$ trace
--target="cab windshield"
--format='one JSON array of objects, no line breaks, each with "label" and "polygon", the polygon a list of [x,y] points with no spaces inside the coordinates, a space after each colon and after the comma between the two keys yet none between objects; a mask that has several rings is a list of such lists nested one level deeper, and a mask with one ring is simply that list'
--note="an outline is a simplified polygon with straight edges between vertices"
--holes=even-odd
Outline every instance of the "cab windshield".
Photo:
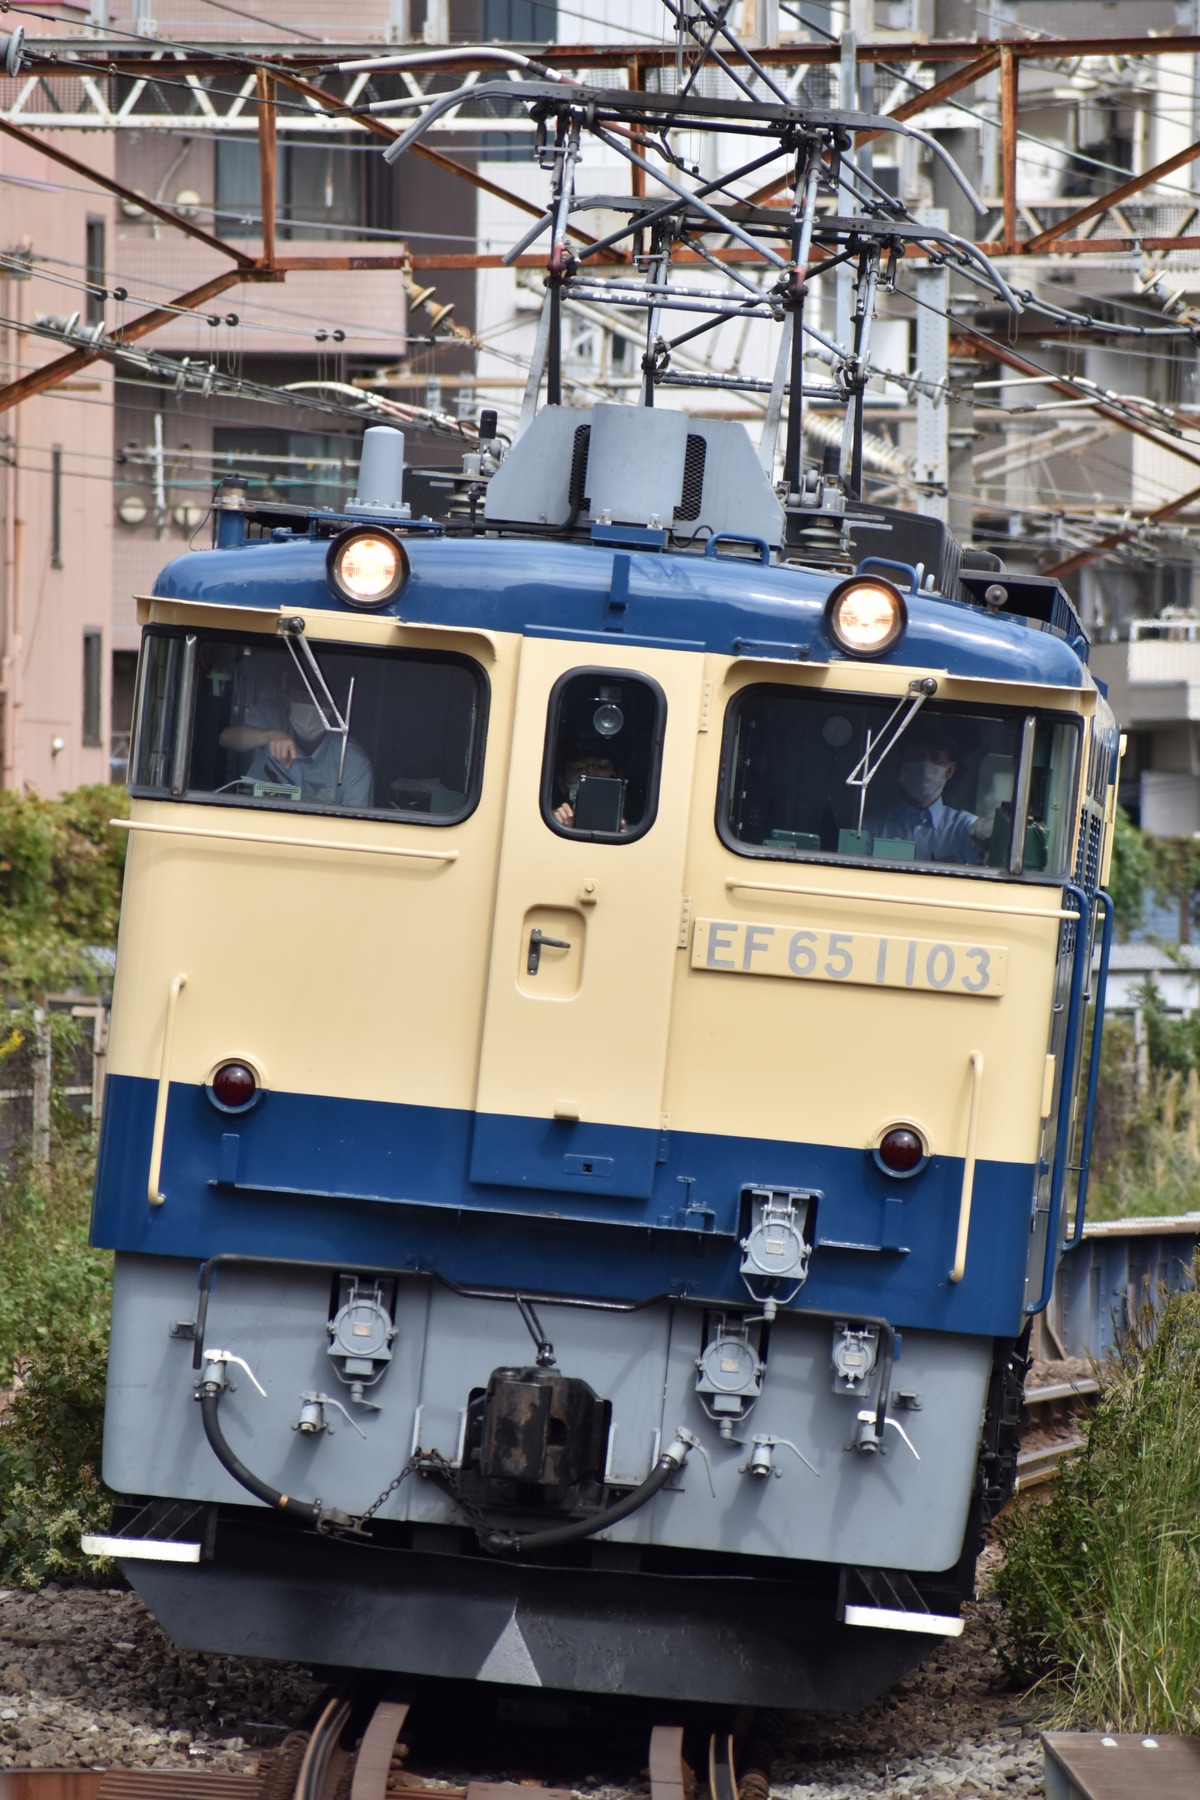
[{"label": "cab windshield", "polygon": [[864,757],[880,742],[896,704],[893,699],[810,692],[796,687],[758,686],[744,690],[732,703],[727,717],[724,778],[718,821],[723,840],[740,853],[930,866],[951,869],[1058,875],[1068,869],[1078,734],[1076,722],[1012,709],[985,710],[931,702],[922,705],[880,763],[864,792],[860,784]]},{"label": "cab windshield", "polygon": [[472,810],[477,797],[487,692],[483,671],[466,657],[412,651],[287,642],[281,638],[153,631],[144,639],[131,790],[177,798],[311,812],[333,810],[407,818],[431,824],[452,824]]}]

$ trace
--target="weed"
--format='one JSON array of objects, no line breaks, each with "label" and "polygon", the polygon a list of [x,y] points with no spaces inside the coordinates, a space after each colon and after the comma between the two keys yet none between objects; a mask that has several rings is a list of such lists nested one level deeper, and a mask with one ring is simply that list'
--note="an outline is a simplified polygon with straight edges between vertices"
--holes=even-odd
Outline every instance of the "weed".
[{"label": "weed", "polygon": [[1200,1298],[1194,1286],[1165,1298],[1156,1324],[1148,1306],[1123,1342],[1080,1456],[1064,1464],[1049,1500],[1008,1515],[999,1529],[1005,1560],[995,1585],[1007,1613],[1002,1653],[1010,1673],[1022,1681],[1042,1677],[1059,1723],[1129,1732],[1196,1731],[1200,1722]]}]

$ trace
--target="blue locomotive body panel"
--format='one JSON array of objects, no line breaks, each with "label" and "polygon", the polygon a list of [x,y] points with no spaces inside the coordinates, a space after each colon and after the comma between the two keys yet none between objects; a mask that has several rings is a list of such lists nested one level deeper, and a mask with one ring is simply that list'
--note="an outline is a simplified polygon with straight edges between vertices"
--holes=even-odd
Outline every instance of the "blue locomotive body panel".
[{"label": "blue locomotive body panel", "polygon": [[[114,1075],[106,1103],[93,1237],[106,1248],[204,1261],[216,1253],[295,1258],[440,1275],[453,1283],[641,1301],[664,1296],[740,1304],[746,1295],[738,1273],[739,1198],[745,1187],[818,1188],[812,1272],[793,1310],[886,1315],[897,1326],[1000,1337],[1020,1332],[1034,1168],[984,1161],[976,1167],[970,1263],[961,1283],[949,1283],[963,1159],[939,1155],[922,1174],[920,1193],[909,1195],[859,1151],[834,1146],[687,1133],[669,1133],[648,1199],[607,1199],[592,1193],[492,1187],[469,1180],[473,1113],[273,1092],[245,1120],[216,1114],[202,1089],[178,1085],[171,1090],[162,1185],[168,1203],[154,1211],[144,1205],[147,1151],[155,1107],[155,1083]],[[501,1123],[533,1173],[541,1158],[561,1165],[565,1144],[575,1142],[602,1157],[606,1142],[634,1129],[509,1118]]]}]

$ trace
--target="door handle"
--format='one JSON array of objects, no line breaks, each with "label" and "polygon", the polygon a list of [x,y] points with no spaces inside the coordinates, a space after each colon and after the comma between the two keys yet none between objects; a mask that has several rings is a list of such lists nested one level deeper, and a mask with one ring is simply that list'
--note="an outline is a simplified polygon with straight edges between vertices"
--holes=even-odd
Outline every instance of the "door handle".
[{"label": "door handle", "polygon": [[527,973],[535,976],[539,971],[542,947],[547,947],[568,950],[572,947],[569,941],[556,939],[543,933],[540,928],[534,927],[530,933],[527,963]]}]

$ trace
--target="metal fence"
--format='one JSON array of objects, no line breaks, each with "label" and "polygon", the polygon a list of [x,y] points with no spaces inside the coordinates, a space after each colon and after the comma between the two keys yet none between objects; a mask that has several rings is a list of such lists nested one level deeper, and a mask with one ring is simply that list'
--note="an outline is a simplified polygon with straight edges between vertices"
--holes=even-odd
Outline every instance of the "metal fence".
[{"label": "metal fence", "polygon": [[[65,1104],[77,1120],[98,1126],[102,1113],[109,1012],[107,1002],[52,995],[39,1007],[10,1013],[7,1023],[0,1015],[0,1167],[7,1167],[24,1154],[43,1166],[49,1165],[55,1099]],[[78,1040],[64,1046],[60,1033],[57,1048],[51,1019],[56,1013],[79,1021]]]}]

